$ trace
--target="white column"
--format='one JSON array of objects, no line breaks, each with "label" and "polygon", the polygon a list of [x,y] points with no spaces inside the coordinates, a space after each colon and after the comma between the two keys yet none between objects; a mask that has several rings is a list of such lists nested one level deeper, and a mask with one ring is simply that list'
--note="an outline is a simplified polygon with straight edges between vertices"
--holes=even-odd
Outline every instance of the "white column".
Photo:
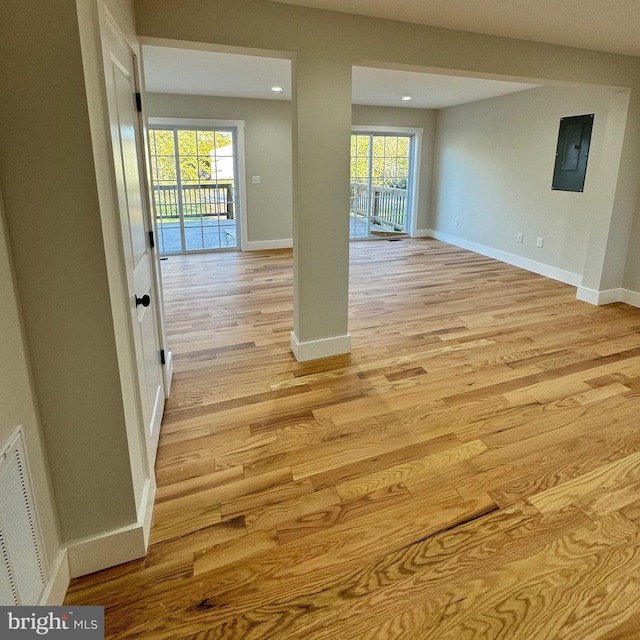
[{"label": "white column", "polygon": [[350,338],[348,330],[349,209],[349,163],[351,120],[351,60],[324,53],[320,54],[299,54],[294,65],[293,147],[294,213],[293,233],[294,243],[294,330],[291,341],[292,349],[298,361],[308,360],[350,352]]}]

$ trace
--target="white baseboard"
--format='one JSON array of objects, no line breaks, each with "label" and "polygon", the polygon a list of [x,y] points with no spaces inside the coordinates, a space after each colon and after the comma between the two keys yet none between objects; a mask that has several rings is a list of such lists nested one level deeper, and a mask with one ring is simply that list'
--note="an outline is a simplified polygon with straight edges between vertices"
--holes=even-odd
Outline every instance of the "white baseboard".
[{"label": "white baseboard", "polygon": [[70,583],[71,578],[69,568],[67,549],[61,548],[52,566],[49,571],[50,578],[41,595],[37,606],[62,606]]},{"label": "white baseboard", "polygon": [[577,287],[577,299],[596,305],[603,305],[618,302],[623,302],[640,309],[640,293],[622,288],[618,288],[600,291],[581,286],[582,275],[559,269],[470,241],[429,229],[420,229],[415,231],[412,237],[431,237],[442,241],[513,265],[568,284]]},{"label": "white baseboard", "polygon": [[60,550],[49,572],[51,576],[42,593],[38,605],[43,606],[61,606],[64,601],[71,579],[144,557],[147,553],[156,491],[155,478],[146,484],[143,500],[145,511],[142,523],[122,528],[118,530],[72,542]]},{"label": "white baseboard", "polygon": [[594,305],[603,305],[617,302],[622,300],[622,289],[617,288],[608,290],[599,291],[587,288],[588,287],[578,286],[576,298]]},{"label": "white baseboard", "polygon": [[155,474],[153,471],[150,479],[146,482],[143,499],[143,504],[145,505],[145,509],[142,520],[142,525],[144,542],[145,554],[148,548],[154,507],[157,487],[156,485]]},{"label": "white baseboard", "polygon": [[137,559],[146,556],[146,550],[144,530],[143,525],[137,523],[120,529],[69,543],[67,548],[69,561],[70,576],[74,578]]},{"label": "white baseboard", "polygon": [[291,348],[298,362],[308,361],[327,357],[349,353],[351,350],[351,338],[350,334],[317,340],[302,342],[299,341],[294,332],[291,332]]},{"label": "white baseboard", "polygon": [[550,278],[573,286],[580,287],[582,280],[582,275],[570,272],[500,250],[444,233],[438,231],[432,230],[430,236],[442,241],[498,260]]},{"label": "white baseboard", "polygon": [[599,293],[598,291],[581,286],[580,285],[577,289],[576,299],[595,305],[599,305]]},{"label": "white baseboard", "polygon": [[603,305],[618,302],[622,302],[638,308],[640,308],[640,293],[632,291],[627,289],[621,288],[599,291],[594,290],[583,287],[578,288],[577,298],[595,305]]},{"label": "white baseboard", "polygon": [[638,308],[640,308],[640,293],[622,288],[618,288],[600,291],[595,290],[580,286],[578,289],[576,297],[580,300],[596,305],[603,305],[618,302],[622,302]]},{"label": "white baseboard", "polygon": [[621,295],[622,291],[619,287],[615,289],[599,291],[598,294],[598,305],[603,305],[621,301]]},{"label": "white baseboard", "polygon": [[243,251],[249,251],[268,250],[289,248],[293,248],[293,240],[289,238],[287,239],[283,239],[264,241],[249,241],[243,246]]},{"label": "white baseboard", "polygon": [[70,542],[67,546],[69,573],[71,578],[78,577],[146,556],[151,526],[156,489],[155,477],[146,482],[142,499],[144,511],[140,516],[140,522],[112,531]]},{"label": "white baseboard", "polygon": [[635,307],[640,308],[640,293],[626,289],[620,289],[620,301]]}]

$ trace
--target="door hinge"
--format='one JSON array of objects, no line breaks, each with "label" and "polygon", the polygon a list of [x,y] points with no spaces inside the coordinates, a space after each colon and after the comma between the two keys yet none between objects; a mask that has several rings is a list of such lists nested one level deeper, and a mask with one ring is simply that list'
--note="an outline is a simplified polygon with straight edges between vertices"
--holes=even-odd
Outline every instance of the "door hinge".
[{"label": "door hinge", "polygon": [[151,249],[155,248],[155,243],[154,234],[153,230],[148,232],[149,236],[149,243]]},{"label": "door hinge", "polygon": [[141,93],[136,91],[135,95],[136,107],[138,112],[142,112],[142,102]]},{"label": "door hinge", "polygon": [[166,350],[162,349],[160,351],[160,359],[161,365],[165,365],[166,364],[165,351]]}]

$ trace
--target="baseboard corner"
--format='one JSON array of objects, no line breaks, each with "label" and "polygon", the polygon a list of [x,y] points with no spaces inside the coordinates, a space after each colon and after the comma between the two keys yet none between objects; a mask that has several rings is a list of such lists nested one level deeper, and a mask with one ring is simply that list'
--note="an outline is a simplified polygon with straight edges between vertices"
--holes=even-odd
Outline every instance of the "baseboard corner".
[{"label": "baseboard corner", "polygon": [[70,542],[67,547],[70,577],[75,578],[144,557],[146,553],[146,544],[143,524],[136,523],[116,530]]},{"label": "baseboard corner", "polygon": [[40,597],[38,606],[62,606],[70,583],[71,578],[68,557],[68,553],[66,548],[61,548],[56,557],[49,572],[50,577]]},{"label": "baseboard corner", "polygon": [[591,304],[597,306],[599,306],[621,301],[625,301],[623,298],[623,290],[618,288],[600,291],[581,286],[578,286],[576,296],[577,299]]},{"label": "baseboard corner", "polygon": [[351,338],[350,334],[310,341],[300,342],[293,331],[291,334],[291,349],[297,361],[301,362],[339,355],[348,354],[351,350]]},{"label": "baseboard corner", "polygon": [[624,289],[620,289],[620,301],[635,307],[640,308],[640,292],[638,292],[622,288]]}]

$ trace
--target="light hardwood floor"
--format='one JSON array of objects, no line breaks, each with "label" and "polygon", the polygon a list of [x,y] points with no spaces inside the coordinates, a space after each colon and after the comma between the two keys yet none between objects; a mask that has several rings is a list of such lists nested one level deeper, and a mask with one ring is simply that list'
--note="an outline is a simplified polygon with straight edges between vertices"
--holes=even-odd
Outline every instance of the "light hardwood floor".
[{"label": "light hardwood floor", "polygon": [[352,243],[350,311],[352,354],[299,365],[289,351],[292,316],[291,252],[283,251],[174,257],[163,263],[168,327],[177,366],[172,394],[167,404],[157,463],[158,491],[149,557],[72,582],[67,603],[105,605],[107,638],[182,639],[428,640],[640,639],[640,310],[619,303],[598,308],[576,300],[574,288],[430,239]]}]

